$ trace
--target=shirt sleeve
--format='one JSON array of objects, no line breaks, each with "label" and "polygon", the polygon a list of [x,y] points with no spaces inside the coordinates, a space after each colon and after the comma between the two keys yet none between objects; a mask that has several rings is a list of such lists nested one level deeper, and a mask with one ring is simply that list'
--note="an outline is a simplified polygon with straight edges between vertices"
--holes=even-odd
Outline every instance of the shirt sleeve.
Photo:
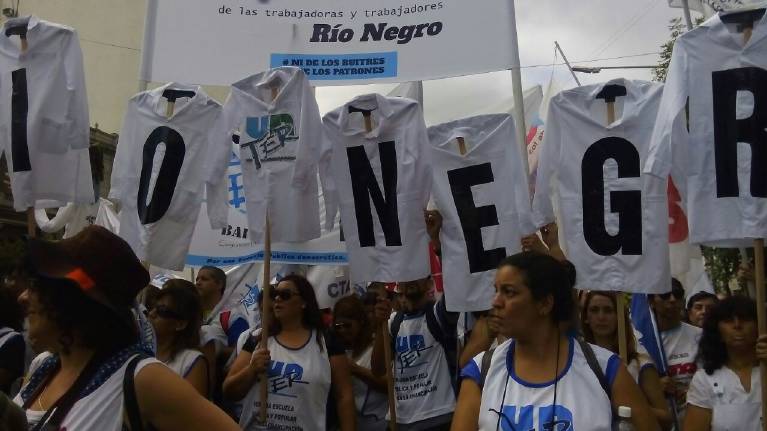
[{"label": "shirt sleeve", "polygon": [[[514,189],[515,205],[518,217],[520,233],[524,235],[530,234],[536,232],[536,227],[533,222],[531,207],[529,180],[529,173],[525,168],[522,157],[527,157],[527,152],[520,151],[520,144],[514,139],[517,135],[513,126],[511,132],[511,136],[512,140],[515,144],[507,148],[508,161],[514,180]],[[514,122],[510,120],[511,124]]]},{"label": "shirt sleeve", "polygon": [[345,355],[345,348],[339,338],[331,331],[328,331],[324,333],[325,344],[327,348],[329,357],[341,355]]},{"label": "shirt sleeve", "polygon": [[682,161],[673,159],[673,146],[682,146],[687,147],[687,135],[679,127],[685,116],[684,108],[689,94],[687,86],[687,60],[683,39],[679,39],[675,44],[660,105],[651,140],[648,156],[644,168],[644,172],[663,178],[667,177],[671,171],[673,165]]},{"label": "shirt sleeve", "polygon": [[461,378],[463,379],[467,378],[473,380],[479,386],[481,382],[481,370],[479,364],[482,364],[482,359],[485,353],[484,351],[471,360],[469,362],[461,371]]},{"label": "shirt sleeve", "polygon": [[321,157],[323,150],[324,141],[322,133],[322,123],[317,102],[308,80],[303,72],[299,72],[302,80],[301,85],[302,89],[301,102],[301,115],[299,127],[300,138],[301,142],[296,154],[296,158],[293,168],[293,186],[304,191],[311,182],[310,178],[317,175],[317,167]]},{"label": "shirt sleeve", "polygon": [[209,221],[212,229],[221,229],[227,226],[228,220],[228,210],[227,201],[228,197],[227,180],[227,170],[232,154],[234,132],[238,121],[237,108],[231,96],[224,105],[215,124],[212,128],[208,139],[207,162],[205,178],[206,198],[206,204]]},{"label": "shirt sleeve", "polygon": [[689,386],[687,394],[687,402],[692,405],[707,409],[713,409],[713,401],[714,395],[711,386],[708,382],[704,370],[700,368],[694,375]]},{"label": "shirt sleeve", "polygon": [[68,39],[64,51],[64,68],[66,79],[68,99],[67,126],[68,124],[67,138],[71,149],[87,149],[90,145],[90,129],[88,103],[82,53],[77,32],[73,30],[71,35]]},{"label": "shirt sleeve", "polygon": [[48,233],[57,232],[64,228],[72,220],[75,210],[75,204],[70,202],[65,207],[59,208],[53,219],[49,219],[45,209],[35,209],[35,218],[37,226],[44,232]]},{"label": "shirt sleeve", "polygon": [[552,202],[551,183],[560,162],[561,143],[558,101],[561,96],[557,96],[551,101],[547,117],[543,140],[541,146],[538,166],[536,176],[536,182],[532,207],[533,221],[538,228],[544,226],[555,221],[555,215]]},{"label": "shirt sleeve", "polygon": [[134,111],[137,109],[134,98],[128,104],[119,136],[116,152],[112,167],[111,186],[108,198],[121,201],[125,198],[129,190],[128,185],[136,183],[140,173],[140,158],[134,155],[134,148],[136,144]]}]

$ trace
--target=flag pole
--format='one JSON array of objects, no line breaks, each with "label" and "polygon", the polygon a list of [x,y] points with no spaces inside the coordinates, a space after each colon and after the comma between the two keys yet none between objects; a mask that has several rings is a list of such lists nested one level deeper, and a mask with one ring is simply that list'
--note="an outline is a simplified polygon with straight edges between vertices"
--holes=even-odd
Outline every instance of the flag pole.
[{"label": "flag pole", "polygon": [[138,91],[142,92],[147,90],[149,81],[148,82],[149,71],[151,68],[151,56],[153,49],[155,26],[157,11],[157,0],[147,0],[146,6],[145,19],[141,55],[141,59],[138,80]]},{"label": "flag pole", "polygon": [[692,30],[693,28],[693,23],[691,18],[691,14],[689,4],[689,0],[682,0],[683,12],[686,24],[688,31]]},{"label": "flag pole", "polygon": [[521,69],[515,7],[515,0],[509,0],[510,7],[510,11],[512,46],[512,61],[511,70],[514,107],[513,116],[515,125],[517,141],[521,151],[523,164],[526,172],[529,172],[529,167],[526,144],[526,133],[527,129],[525,124],[524,103],[521,76]]}]

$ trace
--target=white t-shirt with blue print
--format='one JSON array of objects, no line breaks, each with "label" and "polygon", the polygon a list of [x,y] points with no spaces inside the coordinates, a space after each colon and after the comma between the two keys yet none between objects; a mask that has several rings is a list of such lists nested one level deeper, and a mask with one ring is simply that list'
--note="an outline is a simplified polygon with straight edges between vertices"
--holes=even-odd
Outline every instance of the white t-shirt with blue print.
[{"label": "white t-shirt with blue print", "polygon": [[[478,424],[479,431],[542,431],[546,430],[567,431],[611,431],[612,413],[610,400],[601,385],[596,375],[589,365],[578,343],[570,337],[568,361],[562,373],[553,381],[545,383],[528,383],[515,374],[513,361],[515,344],[513,338],[495,348],[483,389]],[[621,362],[618,356],[605,349],[592,345],[596,358],[606,377],[611,388]],[[480,383],[482,358],[485,353],[480,353],[462,369],[462,376]],[[554,403],[556,389],[556,405]]]}]

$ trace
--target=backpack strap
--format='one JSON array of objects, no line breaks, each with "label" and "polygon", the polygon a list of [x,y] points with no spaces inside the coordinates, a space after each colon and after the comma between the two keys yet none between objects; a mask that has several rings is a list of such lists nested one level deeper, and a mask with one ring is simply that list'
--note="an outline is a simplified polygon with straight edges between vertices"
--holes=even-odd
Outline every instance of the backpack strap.
[{"label": "backpack strap", "polygon": [[453,328],[448,334],[439,322],[434,311],[434,306],[430,306],[425,312],[427,328],[431,334],[442,347],[444,351],[451,379],[451,383],[456,394],[458,390],[458,372],[457,334]]},{"label": "backpack strap", "polygon": [[581,336],[576,338],[584,355],[588,365],[596,376],[599,382],[611,402],[612,400],[611,390],[608,384],[607,379],[602,369],[590,344],[585,341]]},{"label": "backpack strap", "polygon": [[125,411],[131,431],[144,431],[144,429],[135,389],[135,371],[139,362],[150,357],[140,353],[132,357],[128,362],[123,379],[123,394]]},{"label": "backpack strap", "polygon": [[494,346],[493,348],[486,350],[482,358],[481,364],[480,375],[480,380],[479,385],[482,390],[491,364],[492,358],[496,349]]}]

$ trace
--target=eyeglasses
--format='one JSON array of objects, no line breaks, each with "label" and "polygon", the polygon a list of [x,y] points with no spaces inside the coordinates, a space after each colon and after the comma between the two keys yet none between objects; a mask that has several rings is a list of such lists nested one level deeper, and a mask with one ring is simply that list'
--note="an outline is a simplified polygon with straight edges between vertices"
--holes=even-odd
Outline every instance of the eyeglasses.
[{"label": "eyeglasses", "polygon": [[658,298],[659,297],[663,300],[669,300],[673,294],[675,299],[679,300],[684,298],[684,291],[682,290],[673,290],[670,292],[665,293],[661,294],[658,294]]},{"label": "eyeglasses", "polygon": [[339,323],[334,323],[334,328],[337,329],[343,329],[348,328],[352,326],[351,323],[341,322],[337,322]]},{"label": "eyeglasses", "polygon": [[152,310],[158,317],[164,318],[182,320],[184,319],[182,315],[175,311],[164,305],[157,305]]},{"label": "eyeglasses", "polygon": [[276,289],[272,288],[274,289],[270,289],[270,296],[272,300],[276,300],[278,298],[282,299],[283,301],[287,301],[291,299],[295,295],[300,297],[300,294],[289,289]]}]

